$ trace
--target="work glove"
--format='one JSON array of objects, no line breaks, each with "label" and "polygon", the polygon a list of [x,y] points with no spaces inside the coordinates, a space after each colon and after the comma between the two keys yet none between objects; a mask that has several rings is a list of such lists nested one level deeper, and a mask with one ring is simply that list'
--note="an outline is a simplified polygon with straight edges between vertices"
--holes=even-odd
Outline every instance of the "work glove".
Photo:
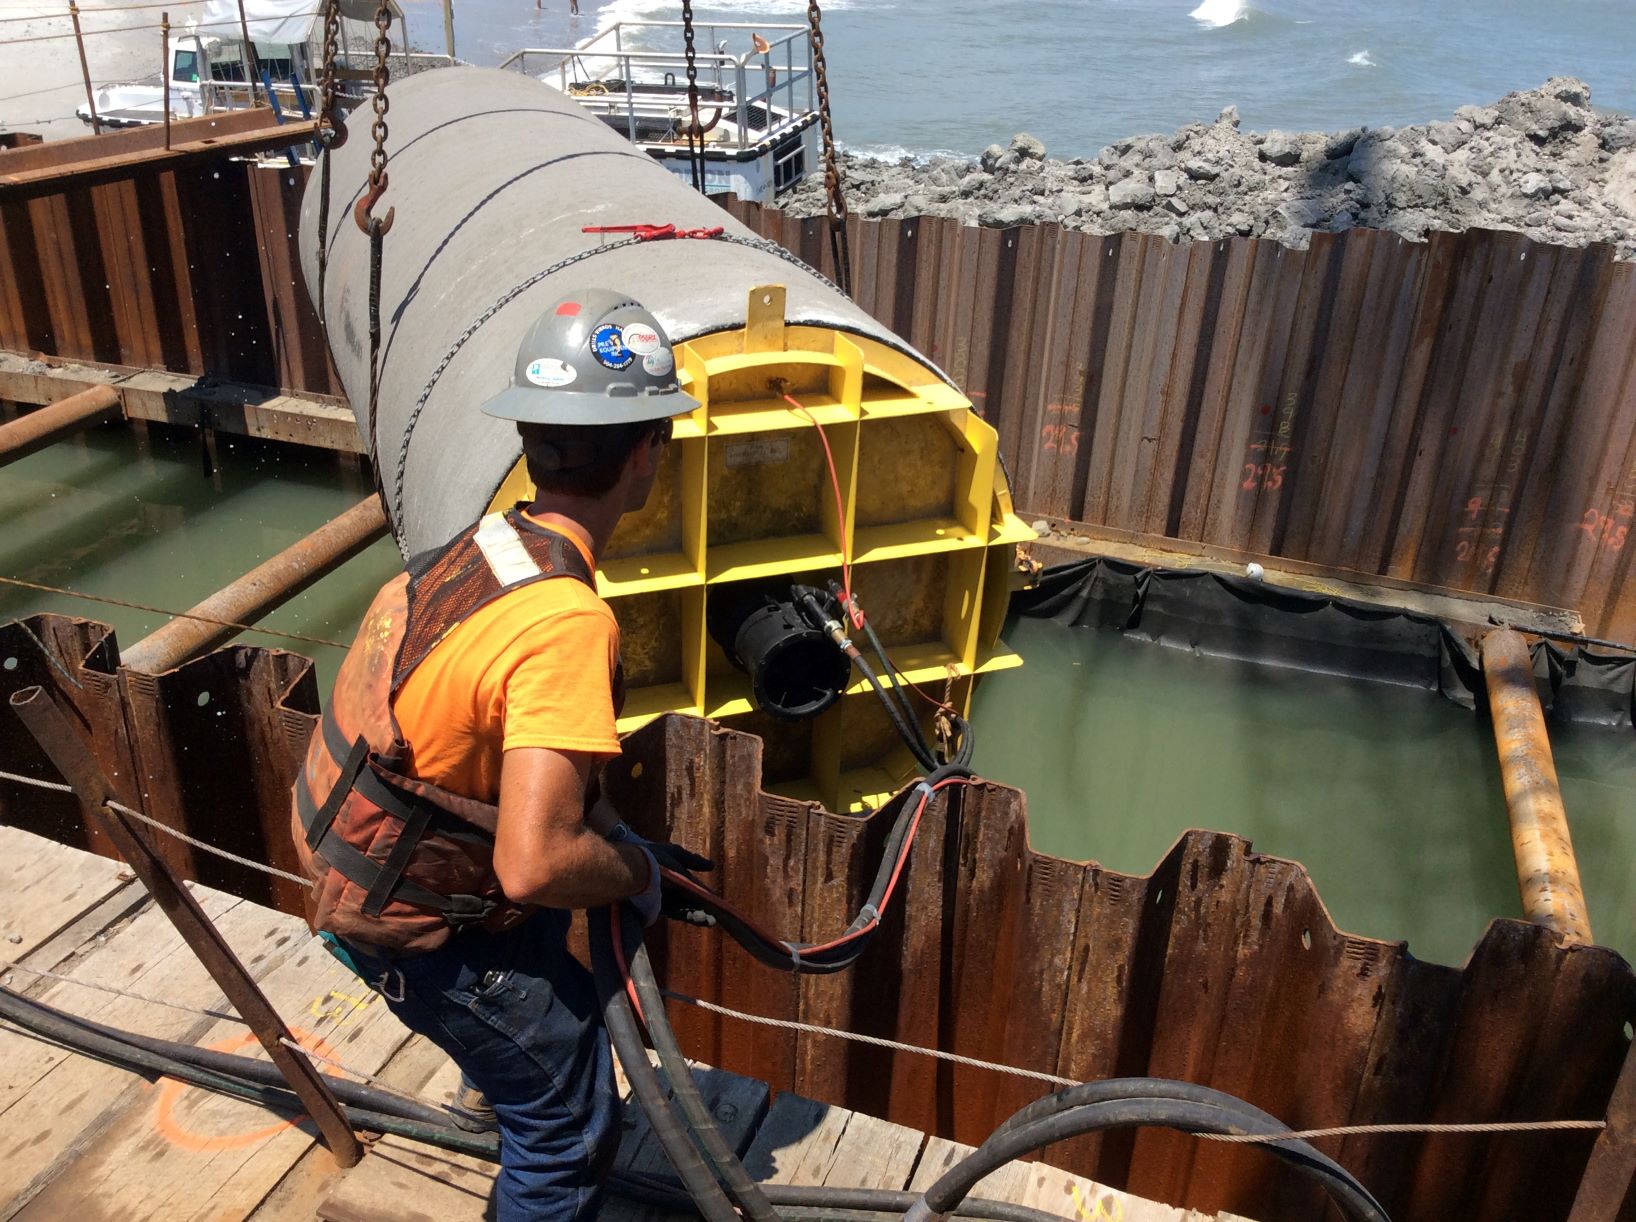
[{"label": "work glove", "polygon": [[642,892],[629,898],[629,902],[639,915],[645,927],[650,927],[665,913],[660,867],[692,877],[693,871],[707,871],[713,869],[713,861],[671,843],[650,841],[631,830],[623,821],[618,821],[606,836],[610,843],[628,843],[642,851],[649,864],[648,881]]},{"label": "work glove", "polygon": [[663,868],[679,873],[688,874],[713,870],[713,861],[673,843],[651,841],[630,829],[628,825],[620,820],[606,836],[611,843],[629,843],[647,850]]}]

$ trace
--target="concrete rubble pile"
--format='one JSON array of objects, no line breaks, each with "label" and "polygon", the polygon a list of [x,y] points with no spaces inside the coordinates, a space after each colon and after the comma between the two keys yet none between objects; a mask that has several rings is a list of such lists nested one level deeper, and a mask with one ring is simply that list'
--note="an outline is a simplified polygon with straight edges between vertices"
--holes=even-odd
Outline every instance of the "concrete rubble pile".
[{"label": "concrete rubble pile", "polygon": [[[1173,134],[1124,138],[1089,159],[1051,160],[1040,140],[1019,133],[1007,147],[992,145],[974,162],[948,157],[890,162],[849,155],[844,170],[850,205],[863,216],[942,216],[994,228],[1052,221],[1097,234],[1136,230],[1185,241],[1236,236],[1270,237],[1304,248],[1311,231],[1372,226],[1420,241],[1428,231],[1476,227],[1518,230],[1537,240],[1563,245],[1614,244],[1621,258],[1636,258],[1636,119],[1592,109],[1588,85],[1560,76],[1533,90],[1510,93],[1491,106],[1461,106],[1452,119],[1402,128],[1361,128],[1335,133],[1245,132],[1233,106],[1209,124],[1189,124]],[[823,212],[822,180],[815,175],[782,204],[795,215]]]}]

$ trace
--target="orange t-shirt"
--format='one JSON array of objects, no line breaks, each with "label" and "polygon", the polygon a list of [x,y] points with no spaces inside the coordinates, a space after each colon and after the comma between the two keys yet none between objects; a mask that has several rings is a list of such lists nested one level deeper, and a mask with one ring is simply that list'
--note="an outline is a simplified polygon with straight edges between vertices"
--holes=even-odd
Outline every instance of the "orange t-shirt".
[{"label": "orange t-shirt", "polygon": [[[393,705],[402,735],[411,746],[413,775],[456,793],[491,803],[498,799],[502,753],[512,748],[543,747],[610,757],[620,753],[613,704],[613,682],[619,656],[619,629],[611,609],[593,590],[574,578],[538,580],[495,599],[453,630],[428,653],[400,688]],[[553,523],[550,527],[570,537],[591,565],[589,541],[581,532]]]}]

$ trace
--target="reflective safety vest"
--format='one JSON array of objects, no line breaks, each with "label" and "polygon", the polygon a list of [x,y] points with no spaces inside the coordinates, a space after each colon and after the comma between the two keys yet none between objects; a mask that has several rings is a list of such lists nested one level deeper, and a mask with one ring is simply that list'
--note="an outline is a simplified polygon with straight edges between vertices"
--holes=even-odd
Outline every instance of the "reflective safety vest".
[{"label": "reflective safety vest", "polygon": [[[568,576],[594,587],[593,575],[570,539],[532,523],[515,509],[488,515],[444,546],[412,559],[406,572],[383,587],[368,610],[345,659],[293,790],[292,830],[302,867],[316,880],[306,901],[310,926],[380,950],[415,953],[433,949],[460,930],[476,924],[491,930],[510,928],[531,910],[506,899],[492,865],[498,806],[457,794],[414,777],[412,745],[403,739],[392,709],[393,698],[417,665],[457,626],[493,600],[533,582]],[[615,711],[622,702],[622,673],[615,672]]]}]

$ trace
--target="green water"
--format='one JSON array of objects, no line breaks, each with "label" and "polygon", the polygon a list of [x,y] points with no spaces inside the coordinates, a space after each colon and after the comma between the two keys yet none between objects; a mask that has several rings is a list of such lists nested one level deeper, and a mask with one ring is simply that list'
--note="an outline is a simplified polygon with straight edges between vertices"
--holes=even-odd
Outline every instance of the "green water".
[{"label": "green water", "polygon": [[[6,466],[0,476],[0,575],[163,608],[185,610],[234,578],[285,548],[369,494],[368,484],[329,453],[220,435],[216,476],[204,475],[200,436],[195,431],[152,427],[144,440],[136,430],[114,427],[92,431]],[[262,620],[267,628],[334,640],[348,641],[374,593],[400,563],[394,544],[383,539]],[[112,625],[125,648],[164,623],[166,616],[0,585],[0,622],[42,611],[82,616]],[[326,693],[343,651],[252,632],[237,638],[245,643],[293,649],[315,658],[321,692]]]},{"label": "green water", "polygon": [[[1243,834],[1262,852],[1303,862],[1337,926],[1352,933],[1408,942],[1418,958],[1460,965],[1492,917],[1520,915],[1504,801],[1488,721],[1430,692],[1191,655],[1108,632],[1018,618],[1008,627],[1007,640],[1026,659],[1024,668],[994,676],[980,686],[974,710],[978,771],[1027,790],[1032,844],[1041,851],[1145,875],[1188,827]],[[1553,724],[1553,741],[1596,940],[1636,957],[1636,892],[1629,867],[1636,858],[1636,744],[1630,731]]]},{"label": "green water", "polygon": [[[1006,634],[1028,665],[984,681],[975,707],[980,771],[1028,790],[1032,842],[1046,852],[1145,874],[1189,826],[1247,835],[1260,851],[1305,862],[1337,924],[1354,933],[1408,941],[1421,958],[1459,964],[1491,917],[1518,913],[1503,799],[1486,721],[1433,694],[1198,657],[1107,633],[1018,619]],[[203,475],[199,436],[190,430],[105,428],[23,459],[0,472],[0,575],[174,609],[186,608],[358,501],[369,486],[331,454],[222,435],[216,476]],[[1636,955],[1636,747],[1630,731],[1554,726],[1557,761],[1598,941]],[[398,568],[397,552],[384,539],[266,618],[266,628],[348,641],[376,589]],[[127,647],[161,624],[163,615],[0,586],[0,621],[46,610],[110,623]],[[315,659],[321,692],[327,692],[342,651],[251,632],[239,640],[304,652]]]}]

